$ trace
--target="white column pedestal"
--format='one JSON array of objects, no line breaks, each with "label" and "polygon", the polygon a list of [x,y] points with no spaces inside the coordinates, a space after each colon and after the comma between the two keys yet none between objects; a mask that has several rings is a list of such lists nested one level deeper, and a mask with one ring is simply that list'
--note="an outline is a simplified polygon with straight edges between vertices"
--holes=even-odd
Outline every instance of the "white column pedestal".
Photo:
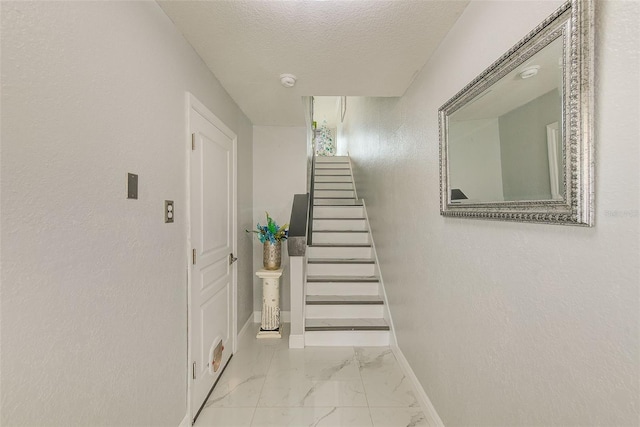
[{"label": "white column pedestal", "polygon": [[261,327],[256,338],[281,338],[280,325],[280,308],[279,304],[280,298],[280,294],[279,290],[280,286],[279,280],[283,273],[283,268],[276,270],[270,270],[260,269],[255,274],[263,280],[263,301],[261,319]]}]

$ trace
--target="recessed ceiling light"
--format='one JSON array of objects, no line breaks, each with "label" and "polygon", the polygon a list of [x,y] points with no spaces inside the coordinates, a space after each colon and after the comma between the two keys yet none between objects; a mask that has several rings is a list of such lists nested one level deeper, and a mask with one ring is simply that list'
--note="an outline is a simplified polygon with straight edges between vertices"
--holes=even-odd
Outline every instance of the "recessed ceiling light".
[{"label": "recessed ceiling light", "polygon": [[292,88],[295,84],[297,79],[295,75],[291,74],[281,74],[280,77],[280,81],[283,86],[287,88]]},{"label": "recessed ceiling light", "polygon": [[540,68],[540,66],[534,65],[525,68],[519,72],[519,76],[523,79],[525,79],[533,77],[537,74]]}]

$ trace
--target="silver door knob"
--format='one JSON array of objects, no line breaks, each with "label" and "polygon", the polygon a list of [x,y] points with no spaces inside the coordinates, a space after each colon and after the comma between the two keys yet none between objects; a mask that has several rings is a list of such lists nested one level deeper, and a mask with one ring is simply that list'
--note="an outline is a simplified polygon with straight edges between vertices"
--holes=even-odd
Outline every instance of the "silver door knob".
[{"label": "silver door knob", "polygon": [[238,259],[238,258],[233,256],[233,253],[230,253],[229,256],[229,265],[230,265],[237,261]]}]

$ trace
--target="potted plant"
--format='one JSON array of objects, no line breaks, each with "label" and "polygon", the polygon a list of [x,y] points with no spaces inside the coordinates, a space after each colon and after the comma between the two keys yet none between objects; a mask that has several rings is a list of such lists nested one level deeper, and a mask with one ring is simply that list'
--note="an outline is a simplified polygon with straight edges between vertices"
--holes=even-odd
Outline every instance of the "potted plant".
[{"label": "potted plant", "polygon": [[269,215],[266,211],[267,224],[263,226],[258,223],[256,230],[245,230],[248,232],[252,232],[257,234],[260,241],[263,245],[263,267],[267,270],[276,270],[280,268],[281,264],[281,249],[282,241],[287,239],[288,235],[288,223],[281,227],[279,227],[273,219]]}]

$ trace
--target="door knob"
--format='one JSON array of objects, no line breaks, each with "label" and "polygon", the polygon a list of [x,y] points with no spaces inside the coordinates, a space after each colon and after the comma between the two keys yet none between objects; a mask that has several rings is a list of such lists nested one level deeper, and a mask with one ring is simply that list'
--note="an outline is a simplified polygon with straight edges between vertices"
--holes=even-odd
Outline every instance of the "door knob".
[{"label": "door knob", "polygon": [[238,259],[238,258],[233,256],[233,253],[230,253],[229,256],[229,265],[230,265],[237,261]]}]

